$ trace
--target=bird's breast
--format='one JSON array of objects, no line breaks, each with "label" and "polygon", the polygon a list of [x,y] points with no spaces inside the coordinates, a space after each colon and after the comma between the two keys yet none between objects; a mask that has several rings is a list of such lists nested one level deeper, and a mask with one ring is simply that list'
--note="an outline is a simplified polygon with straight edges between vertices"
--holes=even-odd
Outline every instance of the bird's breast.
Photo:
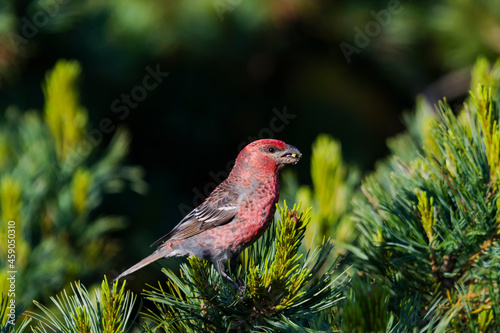
[{"label": "bird's breast", "polygon": [[241,196],[239,202],[239,209],[234,219],[229,223],[207,230],[200,234],[185,240],[196,243],[196,249],[189,253],[205,259],[214,258],[219,258],[228,259],[237,255],[246,247],[250,245],[254,242],[262,235],[269,225],[274,215],[279,196],[279,185],[277,179],[275,180],[266,182],[262,181],[252,189],[240,189]]},{"label": "bird's breast", "polygon": [[250,195],[242,199],[242,205],[237,215],[234,225],[235,230],[234,235],[234,244],[243,245],[243,247],[248,246],[260,237],[267,228],[272,220],[276,209],[276,204],[279,198],[279,184],[277,180],[272,182],[264,182],[258,185]]}]

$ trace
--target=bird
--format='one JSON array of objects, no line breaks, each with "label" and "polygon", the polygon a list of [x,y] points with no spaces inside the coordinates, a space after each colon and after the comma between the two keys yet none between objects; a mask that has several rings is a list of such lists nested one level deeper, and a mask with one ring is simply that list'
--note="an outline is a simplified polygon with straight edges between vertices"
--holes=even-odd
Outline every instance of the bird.
[{"label": "bird", "polygon": [[224,267],[228,261],[237,258],[242,250],[254,243],[265,231],[272,221],[279,197],[280,188],[279,183],[279,173],[286,164],[297,164],[303,155],[297,148],[282,141],[274,139],[260,139],[250,143],[241,150],[228,177],[216,187],[203,202],[189,213],[168,233],[155,242],[151,246],[160,244],[154,252],[119,275],[115,280],[122,278],[161,258],[193,256],[212,262],[218,273],[239,288],[242,287],[224,272]]}]

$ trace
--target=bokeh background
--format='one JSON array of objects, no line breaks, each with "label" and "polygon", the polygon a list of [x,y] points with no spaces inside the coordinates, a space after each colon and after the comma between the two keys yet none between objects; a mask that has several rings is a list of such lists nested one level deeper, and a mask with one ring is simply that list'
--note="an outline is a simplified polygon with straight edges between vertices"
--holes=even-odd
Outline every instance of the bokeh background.
[{"label": "bokeh background", "polygon": [[[142,170],[144,183],[138,192],[126,187],[115,193],[102,195],[86,214],[90,220],[105,216],[122,216],[127,225],[107,234],[103,241],[117,244],[112,250],[100,251],[91,258],[107,263],[82,272],[77,267],[52,286],[54,290],[78,278],[88,285],[101,281],[103,274],[113,276],[150,253],[149,244],[169,231],[191,207],[198,203],[213,183],[219,180],[244,144],[259,138],[274,137],[299,147],[305,158],[293,170],[299,184],[311,184],[310,167],[311,145],[322,132],[340,140],[345,161],[366,173],[387,153],[386,140],[403,130],[401,115],[404,110],[411,110],[419,94],[432,104],[445,96],[452,105],[460,103],[467,94],[470,67],[480,54],[494,61],[500,53],[500,0],[406,1],[205,0],[195,1],[97,0],[82,1],[64,0],[0,0],[0,121],[6,126],[16,124],[12,119],[33,112],[42,116],[47,110],[47,98],[41,89],[47,74],[60,59],[76,60],[81,68],[77,86],[80,96],[79,101],[88,114],[85,133],[99,129],[104,118],[107,126],[127,128],[131,142],[126,159],[122,163]],[[145,282],[154,283],[160,275],[158,269],[149,267],[131,277],[132,287],[140,291]],[[117,129],[103,134],[93,156],[104,154]],[[33,223],[29,231],[33,248],[44,238]],[[40,281],[48,281],[54,272],[49,270]],[[156,71],[157,80],[143,80]],[[30,296],[43,298],[47,295],[32,292]],[[176,259],[162,264],[176,265]]]}]

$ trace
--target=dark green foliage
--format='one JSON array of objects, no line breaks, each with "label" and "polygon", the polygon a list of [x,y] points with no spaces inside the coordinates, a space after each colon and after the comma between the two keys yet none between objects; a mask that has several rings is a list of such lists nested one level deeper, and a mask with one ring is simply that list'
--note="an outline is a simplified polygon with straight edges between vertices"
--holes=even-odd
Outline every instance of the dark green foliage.
[{"label": "dark green foliage", "polygon": [[352,284],[349,297],[344,304],[342,311],[343,319],[343,332],[385,332],[388,325],[391,314],[388,309],[389,301],[389,291],[387,287],[376,283],[368,283],[360,279],[355,279]]},{"label": "dark green foliage", "polygon": [[[499,157],[500,132],[498,126],[499,110],[497,106],[499,74],[499,63],[491,69],[485,60],[480,60],[474,69],[471,96],[464,104],[464,108],[456,117],[446,102],[440,103],[435,116],[422,110],[417,110],[418,117],[427,118],[422,124],[419,135],[411,134],[398,139],[396,147],[406,146],[407,152],[416,147],[414,155],[400,157],[397,153],[374,174],[365,180],[362,188],[367,200],[356,202],[356,217],[362,232],[360,261],[357,265],[361,271],[378,281],[392,282],[393,293],[396,280],[405,286],[404,294],[407,299],[422,298],[421,309],[414,309],[422,315],[434,302],[438,302],[439,314],[451,310],[447,315],[452,326],[460,331],[466,327],[483,331],[499,330],[500,324],[498,314],[490,309],[498,292],[498,267],[500,260],[498,255],[499,223],[498,213]],[[444,315],[437,327],[444,329],[446,320]]]}]

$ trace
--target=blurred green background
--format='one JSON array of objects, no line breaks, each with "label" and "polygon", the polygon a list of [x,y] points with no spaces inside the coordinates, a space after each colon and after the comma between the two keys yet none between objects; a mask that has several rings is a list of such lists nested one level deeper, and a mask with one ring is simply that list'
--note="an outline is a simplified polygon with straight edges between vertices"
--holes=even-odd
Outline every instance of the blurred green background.
[{"label": "blurred green background", "polygon": [[[500,53],[500,0],[404,1],[209,0],[203,1],[90,0],[86,1],[56,0],[0,0],[0,123],[15,126],[14,119],[33,110],[40,115],[47,111],[47,98],[40,87],[59,59],[77,60],[81,68],[76,85],[81,106],[89,113],[84,132],[99,142],[87,165],[105,152],[119,126],[126,128],[131,139],[126,163],[143,169],[147,191],[120,190],[101,197],[88,213],[89,220],[118,215],[124,217],[128,226],[110,230],[105,241],[116,243],[117,249],[99,252],[92,260],[107,259],[105,265],[67,276],[68,281],[81,278],[86,285],[100,281],[103,273],[115,275],[151,252],[149,244],[170,230],[189,208],[193,208],[221,177],[244,144],[258,138],[275,137],[294,145],[304,153],[304,159],[294,169],[300,184],[312,184],[310,173],[311,146],[319,134],[327,133],[341,141],[344,160],[365,172],[372,169],[375,161],[387,154],[386,139],[402,131],[400,112],[412,108],[416,96],[421,94],[432,104],[446,95],[451,105],[460,103],[467,94],[470,67],[480,54],[494,61]],[[144,282],[154,283],[160,275],[159,270],[149,267],[132,277],[132,285],[140,291]],[[33,227],[31,243],[35,244],[44,238]],[[175,265],[174,259],[163,264]]]}]

